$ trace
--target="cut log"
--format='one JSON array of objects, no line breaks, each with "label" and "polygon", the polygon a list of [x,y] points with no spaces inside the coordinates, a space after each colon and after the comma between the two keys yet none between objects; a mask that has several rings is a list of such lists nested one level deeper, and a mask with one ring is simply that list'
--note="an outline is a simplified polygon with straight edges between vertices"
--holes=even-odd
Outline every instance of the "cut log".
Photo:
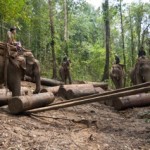
[{"label": "cut log", "polygon": [[64,83],[60,81],[56,80],[53,79],[41,78],[41,84],[43,85],[50,86],[54,86],[63,85]]},{"label": "cut log", "polygon": [[0,106],[8,105],[8,101],[12,99],[12,98],[13,97],[9,96],[0,95]]},{"label": "cut log", "polygon": [[17,114],[23,112],[23,111],[31,109],[45,106],[53,102],[55,98],[53,94],[51,93],[39,93],[41,94],[37,94],[30,96],[24,96],[14,97],[10,100],[8,102],[8,107],[11,113],[13,114]]},{"label": "cut log", "polygon": [[[60,81],[52,79],[44,78],[41,77],[41,85],[50,86],[57,86],[65,84],[64,83]],[[26,75],[24,79],[26,80],[24,81],[34,82],[31,77],[27,76]]]},{"label": "cut log", "polygon": [[150,93],[145,94],[144,92],[143,94],[133,95],[120,98],[116,99],[113,104],[114,108],[117,110],[123,110],[129,108],[137,107],[150,106]]},{"label": "cut log", "polygon": [[60,86],[59,90],[58,91],[58,96],[62,97],[66,99],[68,99],[80,97],[89,95],[97,93],[96,92],[96,91],[92,84],[72,84],[70,85],[64,85]]},{"label": "cut log", "polygon": [[102,82],[88,82],[90,81],[84,83],[89,84],[93,84],[94,87],[100,87],[104,90],[108,90],[108,83]]},{"label": "cut log", "polygon": [[49,92],[55,94],[53,95],[57,95],[58,91],[60,86],[55,86],[53,87],[49,87],[41,89],[40,93],[42,93]]}]

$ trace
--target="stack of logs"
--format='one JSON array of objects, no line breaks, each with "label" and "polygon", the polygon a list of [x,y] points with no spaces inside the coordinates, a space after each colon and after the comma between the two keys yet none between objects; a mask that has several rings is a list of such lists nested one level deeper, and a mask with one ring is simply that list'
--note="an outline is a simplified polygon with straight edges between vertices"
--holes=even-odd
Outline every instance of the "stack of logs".
[{"label": "stack of logs", "polygon": [[[90,82],[90,83],[81,84],[63,85],[63,83],[58,81],[54,82],[56,81],[50,79],[46,80],[47,79],[43,78],[44,80],[40,83],[48,85],[52,84],[56,86],[52,87],[42,88],[41,93],[29,96],[28,94],[28,90],[22,89],[23,93],[22,92],[22,96],[16,97],[11,97],[11,94],[9,93],[5,96],[1,96],[0,99],[0,105],[8,105],[9,111],[13,114],[18,114],[23,112],[30,113],[34,113],[43,111],[56,109],[75,106],[78,105],[96,102],[99,102],[112,101],[112,105],[115,109],[120,110],[132,107],[145,106],[150,105],[150,94],[148,93],[143,93],[150,91],[150,84],[149,82],[130,87],[120,89],[112,91],[108,91],[108,84],[104,83],[98,83],[94,82],[94,83]],[[59,97],[63,97],[66,101],[54,103],[55,96]],[[44,108],[39,108],[39,107],[43,107]]]}]

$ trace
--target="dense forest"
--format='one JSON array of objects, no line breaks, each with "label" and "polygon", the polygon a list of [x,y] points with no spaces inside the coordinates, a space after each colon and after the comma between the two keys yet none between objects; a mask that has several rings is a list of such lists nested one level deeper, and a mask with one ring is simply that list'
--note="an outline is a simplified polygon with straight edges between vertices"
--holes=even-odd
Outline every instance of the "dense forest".
[{"label": "dense forest", "polygon": [[42,73],[42,76],[53,78],[58,78],[58,69],[65,54],[67,54],[71,61],[71,74],[73,80],[107,81],[109,78],[109,71],[114,61],[114,55],[118,53],[121,63],[125,65],[125,70],[128,78],[128,74],[130,70],[135,63],[137,58],[137,53],[142,45],[149,57],[150,51],[150,3],[143,3],[139,0],[139,2],[127,4],[121,0],[105,0],[100,8],[95,8],[84,0],[18,0],[0,0],[0,41],[6,41],[6,33],[10,27],[15,26],[17,27],[17,40],[21,41],[22,45],[33,52],[35,57],[40,61]]}]

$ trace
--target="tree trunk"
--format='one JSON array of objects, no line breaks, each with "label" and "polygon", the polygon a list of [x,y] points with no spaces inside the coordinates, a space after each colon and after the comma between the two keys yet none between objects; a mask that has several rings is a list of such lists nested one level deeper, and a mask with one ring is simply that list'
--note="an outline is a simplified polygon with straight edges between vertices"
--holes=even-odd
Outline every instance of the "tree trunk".
[{"label": "tree trunk", "polygon": [[133,29],[131,16],[130,6],[129,8],[129,12],[130,22],[130,26],[131,40],[131,59],[132,63],[131,61],[132,68],[133,67],[135,63],[134,50],[135,52],[134,43]]},{"label": "tree trunk", "polygon": [[[124,64],[123,62],[125,71],[126,73],[126,61],[125,52],[124,39],[124,32],[123,23],[122,10],[122,5],[121,1],[123,0],[120,0],[120,17],[121,21],[120,19],[121,23],[121,30],[122,44],[123,56]],[[124,85],[125,87],[126,79],[126,78],[124,78]]]},{"label": "tree trunk", "polygon": [[64,42],[65,46],[64,49],[67,56],[68,56],[68,19],[67,6],[67,0],[64,0]]},{"label": "tree trunk", "polygon": [[55,37],[54,22],[54,18],[53,20],[54,15],[54,11],[53,4],[52,0],[47,1],[49,2],[49,11],[50,25],[51,39],[51,47],[52,51],[53,65],[53,73],[52,78],[55,79],[57,78],[56,60],[55,47]]},{"label": "tree trunk", "polygon": [[106,41],[106,45],[105,43],[106,49],[106,54],[105,65],[104,72],[103,76],[102,81],[109,79],[109,56],[110,42],[110,30],[109,15],[109,1],[107,0],[105,0],[105,2],[103,6],[104,12],[104,17],[105,27]]}]

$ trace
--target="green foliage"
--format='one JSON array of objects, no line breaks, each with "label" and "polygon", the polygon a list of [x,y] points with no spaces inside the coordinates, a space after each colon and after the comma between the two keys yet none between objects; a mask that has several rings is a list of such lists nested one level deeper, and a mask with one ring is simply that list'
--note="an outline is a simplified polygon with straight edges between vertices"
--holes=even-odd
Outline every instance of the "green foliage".
[{"label": "green foliage", "polygon": [[[72,62],[71,67],[71,71],[73,80],[83,80],[100,81],[104,70],[105,60],[105,26],[104,24],[102,8],[95,9],[89,4],[84,0],[67,0],[68,18],[68,38],[67,45],[69,56]],[[44,76],[51,77],[52,73],[52,57],[50,45],[51,40],[50,31],[49,13],[48,6],[48,2],[45,0],[1,0],[0,3],[1,8],[0,11],[0,22],[1,20],[0,29],[0,39],[5,40],[4,35],[9,27],[15,25],[21,29],[17,31],[18,35],[17,39],[22,42],[23,46],[27,48],[32,50],[36,58],[40,60],[41,64],[42,74]],[[137,58],[138,43],[139,45],[138,39],[141,42],[142,35],[143,31],[147,26],[149,22],[150,4],[139,3],[131,3],[130,5],[124,4],[122,5],[123,15],[123,20],[125,39],[125,53],[127,60],[127,75],[132,66],[131,51],[131,24],[133,28],[134,57]],[[117,0],[110,4],[109,16],[110,14],[110,30],[111,34],[110,45],[111,48],[110,53],[110,67],[114,61],[114,54],[117,53],[121,59],[121,63],[123,63],[123,56],[121,36],[120,21],[119,7],[119,3]],[[64,11],[63,0],[55,1],[54,21],[55,31],[55,48],[57,64],[57,67],[59,67],[63,57],[65,53],[65,49],[66,43],[64,43]],[[146,31],[144,42],[144,46],[147,52],[149,52],[149,42],[148,30]],[[130,10],[131,17],[129,15],[129,8]]]}]

